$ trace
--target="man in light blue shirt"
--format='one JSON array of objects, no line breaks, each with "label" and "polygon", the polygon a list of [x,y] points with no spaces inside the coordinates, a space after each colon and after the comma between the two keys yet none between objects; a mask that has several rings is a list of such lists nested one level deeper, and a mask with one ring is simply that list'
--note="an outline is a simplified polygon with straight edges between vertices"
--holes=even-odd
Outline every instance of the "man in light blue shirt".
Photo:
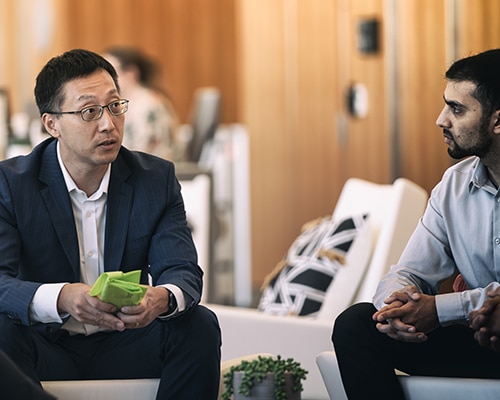
[{"label": "man in light blue shirt", "polygon": [[[449,155],[456,159],[464,159],[446,171],[441,181],[433,190],[426,210],[399,261],[381,281],[372,303],[355,304],[336,319],[333,335],[333,340],[345,389],[349,399],[403,399],[404,395],[393,369],[416,375],[500,378],[500,346],[497,339],[500,335],[500,307],[496,307],[500,294],[500,151],[500,48],[456,61],[446,73],[447,84],[444,93],[445,105],[436,122],[442,130]],[[440,294],[440,284],[457,273],[463,279],[465,290],[459,292]]]}]

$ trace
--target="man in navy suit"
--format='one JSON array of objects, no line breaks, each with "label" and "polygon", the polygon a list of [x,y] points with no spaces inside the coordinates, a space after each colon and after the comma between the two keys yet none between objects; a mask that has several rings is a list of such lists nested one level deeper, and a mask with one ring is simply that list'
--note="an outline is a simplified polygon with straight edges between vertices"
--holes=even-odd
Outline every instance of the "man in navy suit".
[{"label": "man in navy suit", "polygon": [[[186,218],[180,187],[171,162],[143,153],[133,152],[121,147],[125,115],[129,101],[121,98],[116,71],[103,57],[85,50],[72,50],[52,59],[43,67],[36,80],[35,96],[43,125],[51,137],[37,146],[29,155],[5,160],[0,165],[0,347],[18,366],[22,372],[36,382],[43,380],[161,378],[157,399],[217,399],[220,370],[220,331],[216,315],[199,304],[202,290],[202,274]],[[107,271],[129,271],[142,270],[141,283],[149,285],[140,305],[118,308],[89,295],[89,290],[99,275]]]}]

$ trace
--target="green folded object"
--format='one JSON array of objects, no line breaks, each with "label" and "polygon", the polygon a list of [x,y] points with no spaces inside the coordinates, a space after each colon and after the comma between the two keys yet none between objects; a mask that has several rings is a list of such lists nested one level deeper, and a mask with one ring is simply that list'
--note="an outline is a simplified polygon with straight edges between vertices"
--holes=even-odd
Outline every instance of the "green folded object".
[{"label": "green folded object", "polygon": [[113,304],[120,309],[125,306],[129,306],[138,305],[144,297],[147,287],[139,283],[141,274],[141,270],[127,272],[117,271],[106,272],[100,275],[92,287],[89,293],[92,296],[97,296],[101,301]]}]

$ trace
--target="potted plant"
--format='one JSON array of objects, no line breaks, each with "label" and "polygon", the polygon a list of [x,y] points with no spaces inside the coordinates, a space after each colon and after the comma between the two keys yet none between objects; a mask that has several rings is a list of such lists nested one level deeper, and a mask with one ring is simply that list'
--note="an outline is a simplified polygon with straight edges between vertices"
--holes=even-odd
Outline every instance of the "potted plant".
[{"label": "potted plant", "polygon": [[260,356],[256,359],[251,361],[244,360],[239,364],[231,367],[229,371],[224,376],[224,384],[225,390],[222,396],[222,400],[230,400],[233,394],[235,400],[242,399],[255,399],[300,400],[303,387],[302,382],[305,378],[308,371],[301,368],[300,364],[291,358],[285,360],[279,355],[275,357],[266,357]]}]

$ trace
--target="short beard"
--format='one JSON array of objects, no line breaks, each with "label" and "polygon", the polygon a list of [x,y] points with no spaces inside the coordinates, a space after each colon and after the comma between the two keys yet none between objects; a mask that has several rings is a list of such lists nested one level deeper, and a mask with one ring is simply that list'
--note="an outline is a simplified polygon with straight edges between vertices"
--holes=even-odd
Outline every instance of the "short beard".
[{"label": "short beard", "polygon": [[471,156],[476,156],[480,158],[485,157],[488,153],[491,147],[492,139],[490,135],[488,135],[489,117],[483,117],[480,122],[478,129],[478,131],[481,135],[477,144],[469,148],[463,148],[458,145],[454,139],[453,135],[447,130],[444,131],[447,137],[451,138],[455,144],[454,148],[448,146],[448,152],[449,156],[455,159],[460,159]]}]

